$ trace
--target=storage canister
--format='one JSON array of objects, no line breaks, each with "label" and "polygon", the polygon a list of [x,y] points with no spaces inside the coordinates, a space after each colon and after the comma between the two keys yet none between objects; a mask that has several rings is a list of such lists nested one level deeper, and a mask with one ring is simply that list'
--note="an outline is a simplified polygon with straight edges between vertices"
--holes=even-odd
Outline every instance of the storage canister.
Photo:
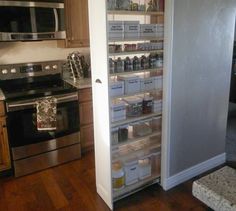
[{"label": "storage canister", "polygon": [[154,82],[155,82],[153,78],[154,77],[151,77],[147,78],[141,78],[140,81],[140,90],[143,91],[148,91],[153,90],[155,86],[153,85],[155,85]]},{"label": "storage canister", "polygon": [[144,120],[146,121],[141,121],[137,123],[133,124],[133,133],[134,137],[140,137],[148,135],[152,133],[152,124],[151,120]]},{"label": "storage canister", "polygon": [[112,180],[113,190],[119,190],[123,188],[124,188],[125,180],[125,176],[124,176],[125,174],[123,169],[122,166],[121,162],[117,162],[112,164]]},{"label": "storage canister", "polygon": [[160,151],[155,151],[157,152],[153,152],[151,158],[152,171],[152,175],[159,176],[161,173],[161,155]]},{"label": "storage canister", "polygon": [[152,130],[155,131],[161,131],[162,119],[161,117],[155,117],[153,118],[152,119]]},{"label": "storage canister", "polygon": [[122,81],[110,81],[110,87],[109,85],[110,91],[110,96],[117,96],[124,95],[124,82]]},{"label": "storage canister", "polygon": [[126,119],[126,112],[125,103],[122,101],[120,100],[116,100],[112,102],[111,109],[111,120],[112,122],[124,120]]},{"label": "storage canister", "polygon": [[118,132],[118,141],[120,142],[124,142],[128,140],[128,125],[122,125],[124,126],[120,126]]},{"label": "storage canister", "polygon": [[127,38],[137,38],[139,37],[140,29],[139,21],[124,21],[124,37]]},{"label": "storage canister", "polygon": [[153,97],[146,95],[145,95],[143,99],[143,114],[148,114],[152,113],[153,109]]},{"label": "storage canister", "polygon": [[138,160],[139,174],[139,179],[141,179],[141,180],[151,176],[151,157],[149,156],[141,158]]},{"label": "storage canister", "polygon": [[124,25],[123,21],[109,21],[108,25],[109,39],[122,39],[124,35]]},{"label": "storage canister", "polygon": [[126,115],[129,117],[136,117],[142,115],[142,110],[143,110],[142,106],[142,102],[143,100],[141,98],[137,97],[130,97],[123,100],[127,103],[126,108]]},{"label": "storage canister", "polygon": [[163,89],[163,76],[161,75],[159,76],[155,76],[151,77],[153,78],[154,85],[154,89]]},{"label": "storage canister", "polygon": [[162,100],[154,100],[153,103],[153,113],[158,113],[162,111]]},{"label": "storage canister", "polygon": [[118,80],[124,81],[124,84],[125,94],[131,94],[136,93],[140,91],[140,78],[137,76],[133,76],[126,75],[122,76],[118,76]]},{"label": "storage canister", "polygon": [[138,162],[135,158],[134,160],[132,160],[124,162],[125,178],[125,185],[130,185],[135,183],[138,182]]}]

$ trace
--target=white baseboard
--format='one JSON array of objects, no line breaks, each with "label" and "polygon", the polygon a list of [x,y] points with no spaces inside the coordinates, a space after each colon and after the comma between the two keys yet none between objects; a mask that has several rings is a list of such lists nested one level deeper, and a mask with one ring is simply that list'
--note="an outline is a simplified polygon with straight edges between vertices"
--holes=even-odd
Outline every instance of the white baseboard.
[{"label": "white baseboard", "polygon": [[223,153],[203,162],[196,165],[187,169],[172,176],[168,178],[163,181],[163,188],[164,190],[168,190],[190,179],[213,168],[226,162],[226,155],[227,154]]}]

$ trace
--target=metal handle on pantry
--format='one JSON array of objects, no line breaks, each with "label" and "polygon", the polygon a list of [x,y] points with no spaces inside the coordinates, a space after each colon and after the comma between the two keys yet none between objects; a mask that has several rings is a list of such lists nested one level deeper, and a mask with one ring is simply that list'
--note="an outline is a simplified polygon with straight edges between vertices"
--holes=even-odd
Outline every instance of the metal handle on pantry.
[{"label": "metal handle on pantry", "polygon": [[102,84],[102,81],[100,79],[96,79],[95,82],[98,83]]}]

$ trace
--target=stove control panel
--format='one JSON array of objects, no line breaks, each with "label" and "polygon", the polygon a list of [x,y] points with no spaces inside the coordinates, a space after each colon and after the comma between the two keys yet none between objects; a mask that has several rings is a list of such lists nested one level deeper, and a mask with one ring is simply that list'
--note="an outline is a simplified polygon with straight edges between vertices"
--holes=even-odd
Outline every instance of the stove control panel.
[{"label": "stove control panel", "polygon": [[62,72],[62,68],[61,68],[64,61],[59,61],[61,60],[57,61],[38,62],[30,63],[13,64],[5,65],[0,65],[0,80],[7,80],[20,78],[33,77],[50,75],[55,74],[61,74]]}]

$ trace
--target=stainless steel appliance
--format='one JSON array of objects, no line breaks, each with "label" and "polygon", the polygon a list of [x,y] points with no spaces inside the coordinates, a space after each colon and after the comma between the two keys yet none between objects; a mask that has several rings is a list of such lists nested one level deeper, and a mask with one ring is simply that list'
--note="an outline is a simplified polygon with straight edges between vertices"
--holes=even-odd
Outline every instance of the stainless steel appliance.
[{"label": "stainless steel appliance", "polygon": [[41,2],[37,1],[0,1],[0,41],[13,41],[36,40],[64,39],[66,36],[64,20],[64,5],[63,1],[53,0],[47,0],[46,2],[42,0]]},{"label": "stainless steel appliance", "polygon": [[[26,64],[0,65],[0,86],[6,98],[7,122],[7,128],[15,176],[20,176],[76,159],[81,157],[80,135],[79,128],[79,107],[77,89],[69,84],[63,81],[61,77],[61,65],[60,61],[53,61],[49,62],[42,62]],[[36,114],[36,101],[44,99],[49,97],[55,97],[57,100],[57,112],[56,117],[57,126],[56,130],[40,131],[37,129]]]}]

